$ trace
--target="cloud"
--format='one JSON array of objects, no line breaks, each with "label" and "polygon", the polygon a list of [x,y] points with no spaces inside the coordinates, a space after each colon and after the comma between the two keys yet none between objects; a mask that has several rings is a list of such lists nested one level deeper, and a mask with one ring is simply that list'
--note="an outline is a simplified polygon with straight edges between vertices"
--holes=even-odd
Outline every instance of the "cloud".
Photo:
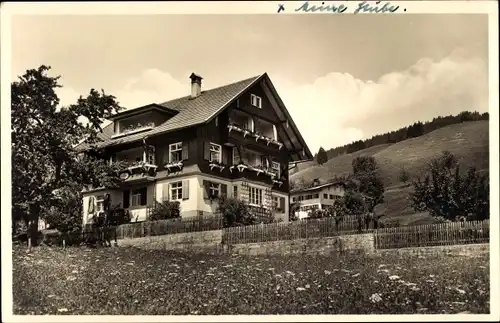
[{"label": "cloud", "polygon": [[465,50],[457,50],[437,62],[426,58],[420,60],[405,70],[382,75],[377,81],[365,81],[357,79],[352,75],[345,73],[330,73],[318,78],[311,84],[293,84],[277,76],[270,76],[297,125],[313,153],[321,146],[327,149],[339,146],[360,139],[369,137],[405,126],[419,120],[425,121],[440,115],[456,114],[464,110],[488,111],[488,80],[487,63],[482,59]]},{"label": "cloud", "polygon": [[[488,111],[488,80],[487,63],[470,51],[460,49],[438,61],[423,58],[405,70],[393,72],[383,75],[376,81],[358,79],[354,76],[347,73],[330,73],[320,77],[309,84],[295,84],[277,75],[269,75],[313,153],[323,146],[325,150],[402,127],[419,120],[424,121],[440,115],[456,114],[464,110],[476,110],[482,112]],[[155,69],[149,69],[136,76],[131,78],[115,89],[110,89],[108,93],[115,95],[122,106],[129,108],[135,108],[152,102],[159,103],[178,97],[188,95],[190,90],[189,79],[178,81],[168,73]],[[59,89],[61,103],[66,104],[75,102],[79,94],[70,88]],[[223,84],[210,84],[209,78],[202,86],[207,89]],[[248,77],[242,74],[241,78]]]}]

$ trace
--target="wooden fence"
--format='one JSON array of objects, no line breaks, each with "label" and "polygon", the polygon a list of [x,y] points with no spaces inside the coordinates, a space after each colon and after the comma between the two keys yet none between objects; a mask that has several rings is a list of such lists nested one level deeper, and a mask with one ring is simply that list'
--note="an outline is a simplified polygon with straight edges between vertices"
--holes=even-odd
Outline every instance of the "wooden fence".
[{"label": "wooden fence", "polygon": [[154,236],[170,234],[193,232],[197,232],[213,230],[219,230],[223,228],[223,218],[219,215],[206,215],[202,216],[198,216],[194,217],[173,219],[143,222],[126,224],[118,226],[117,231],[117,239],[130,238],[135,238],[149,236]]},{"label": "wooden fence", "polygon": [[454,222],[435,224],[412,226],[388,228],[379,229],[375,231],[375,249],[385,249],[411,247],[423,247],[462,244],[481,243],[485,243],[489,242],[489,220],[484,221]]},{"label": "wooden fence", "polygon": [[223,229],[223,242],[226,244],[235,244],[285,240],[291,240],[307,238],[313,238],[352,234],[373,232],[373,227],[367,228],[363,228],[360,232],[357,219],[353,217],[344,218],[342,222],[336,223],[335,218],[329,218],[311,219],[285,223],[256,224],[258,225],[232,227]]}]

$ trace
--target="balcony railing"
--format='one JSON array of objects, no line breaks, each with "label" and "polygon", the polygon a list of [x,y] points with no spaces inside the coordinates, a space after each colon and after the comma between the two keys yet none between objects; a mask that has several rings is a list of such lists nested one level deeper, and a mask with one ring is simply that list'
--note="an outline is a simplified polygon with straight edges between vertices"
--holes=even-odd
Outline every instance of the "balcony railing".
[{"label": "balcony railing", "polygon": [[128,177],[135,174],[139,174],[151,176],[155,176],[156,171],[158,167],[157,165],[148,162],[140,161],[119,161],[124,166],[120,172],[120,176],[124,179],[128,179]]},{"label": "balcony railing", "polygon": [[283,143],[282,143],[275,139],[267,136],[265,136],[257,131],[254,131],[250,129],[243,127],[240,126],[236,124],[231,124],[229,125],[228,126],[228,130],[230,134],[232,130],[233,131],[243,134],[244,139],[245,138],[250,137],[248,138],[253,138],[258,142],[259,140],[266,143],[268,146],[271,144],[278,146],[279,151],[283,146]]},{"label": "balcony railing", "polygon": [[243,163],[236,164],[229,167],[230,172],[232,173],[237,171],[240,172],[248,171],[255,172],[258,177],[261,173],[262,175],[270,177],[274,185],[277,185],[281,187],[283,185],[283,181],[279,180],[277,177],[277,171],[271,168],[261,165],[253,165],[242,162]]}]

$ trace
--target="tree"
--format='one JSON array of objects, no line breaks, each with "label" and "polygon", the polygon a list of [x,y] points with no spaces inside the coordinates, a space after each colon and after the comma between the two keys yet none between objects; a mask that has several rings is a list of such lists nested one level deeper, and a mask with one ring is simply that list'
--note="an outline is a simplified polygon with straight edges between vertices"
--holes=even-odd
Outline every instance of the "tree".
[{"label": "tree", "polygon": [[47,75],[50,67],[43,65],[38,68],[29,70],[11,85],[12,181],[12,213],[13,221],[24,220],[28,226],[29,237],[34,238],[37,233],[38,220],[42,210],[58,204],[55,192],[59,189],[72,186],[72,182],[95,186],[110,185],[118,181],[117,170],[118,165],[110,165],[99,158],[99,151],[94,149],[96,153],[80,158],[74,148],[84,137],[93,148],[98,134],[102,130],[101,125],[105,118],[122,109],[112,96],[92,89],[86,98],[80,97],[75,104],[61,108],[55,90],[61,86],[58,82],[60,76],[52,77]]},{"label": "tree", "polygon": [[247,225],[255,224],[256,220],[255,216],[252,213],[248,204],[244,201],[234,198],[227,197],[221,196],[218,203],[217,212],[223,216],[224,227],[229,227]]},{"label": "tree", "polygon": [[321,165],[325,163],[328,161],[328,157],[326,152],[323,147],[320,147],[318,152],[317,155],[317,162],[320,166]]},{"label": "tree", "polygon": [[431,216],[450,221],[456,221],[461,218],[469,220],[483,220],[489,218],[489,174],[482,175],[471,166],[465,173],[461,173],[459,164],[455,156],[445,150],[442,155],[434,159],[428,164],[424,178],[418,178],[413,182],[414,190],[410,195],[411,206],[417,211],[425,211],[429,212]]},{"label": "tree", "polygon": [[367,206],[369,212],[373,212],[374,207],[384,201],[384,187],[382,179],[379,173],[378,166],[374,157],[363,156],[359,156],[353,159],[352,164],[353,171],[352,178],[348,183],[350,192],[351,191],[357,192],[371,199]]},{"label": "tree", "polygon": [[297,217],[296,212],[298,212],[300,210],[301,204],[298,200],[297,202],[292,202],[289,208],[289,221],[294,221],[298,220],[298,215]]},{"label": "tree", "polygon": [[408,172],[403,166],[400,171],[399,178],[400,181],[406,184],[409,181],[410,177]]}]

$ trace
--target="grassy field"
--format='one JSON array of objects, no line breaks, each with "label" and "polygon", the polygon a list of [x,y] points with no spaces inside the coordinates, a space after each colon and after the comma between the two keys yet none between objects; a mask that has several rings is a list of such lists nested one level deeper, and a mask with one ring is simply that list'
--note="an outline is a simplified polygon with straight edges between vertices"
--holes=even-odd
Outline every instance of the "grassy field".
[{"label": "grassy field", "polygon": [[480,256],[472,261],[463,257],[408,257],[396,256],[367,259],[363,256],[346,258],[324,257],[299,255],[267,258],[257,257],[196,255],[183,253],[154,251],[148,252],[125,248],[92,249],[62,249],[37,248],[30,254],[26,254],[24,248],[13,247],[13,280],[14,314],[176,315],[205,314],[352,314],[413,313],[430,314],[471,312],[469,313],[489,313],[489,261],[487,256]]},{"label": "grassy field", "polygon": [[417,138],[410,139],[394,144],[380,145],[353,153],[333,158],[321,166],[316,165],[305,168],[291,175],[292,181],[301,178],[307,181],[317,178],[327,180],[337,175],[346,175],[352,171],[351,163],[353,158],[362,155],[375,157],[380,167],[380,172],[386,188],[385,203],[382,207],[385,214],[389,217],[403,217],[407,223],[415,222],[422,224],[431,222],[429,217],[422,214],[415,215],[413,210],[407,207],[406,199],[412,187],[402,185],[398,178],[401,168],[404,167],[412,178],[421,175],[428,161],[437,156],[444,150],[450,151],[457,157],[463,169],[470,166],[475,166],[478,170],[489,169],[489,140],[488,121],[478,121],[452,125],[439,129]]}]

